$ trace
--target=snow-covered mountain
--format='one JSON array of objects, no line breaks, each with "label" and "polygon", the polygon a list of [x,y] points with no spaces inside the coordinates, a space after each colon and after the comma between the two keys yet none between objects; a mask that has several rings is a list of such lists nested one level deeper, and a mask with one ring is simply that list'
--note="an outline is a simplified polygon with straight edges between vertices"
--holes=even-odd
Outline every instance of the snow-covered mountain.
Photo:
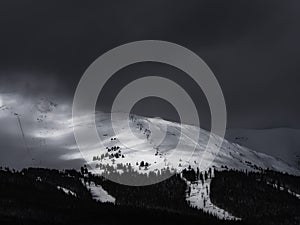
[{"label": "snow-covered mountain", "polygon": [[[300,176],[300,171],[296,168],[275,157],[254,151],[237,143],[225,140],[214,134],[195,126],[167,121],[160,118],[150,118],[134,115],[125,118],[123,113],[113,113],[113,123],[116,129],[112,128],[111,113],[96,112],[95,117],[96,127],[102,144],[92,145],[88,142],[79,150],[74,137],[74,129],[91,128],[94,122],[93,116],[87,115],[82,118],[72,118],[69,104],[58,104],[46,99],[42,99],[36,102],[27,102],[23,98],[19,99],[13,96],[1,96],[0,123],[6,129],[0,129],[0,142],[2,150],[0,160],[0,165],[23,168],[28,166],[55,168],[79,168],[86,163],[94,168],[93,172],[100,174],[104,172],[103,165],[115,168],[118,173],[125,172],[118,165],[129,165],[135,171],[141,174],[167,169],[177,171],[189,167],[198,168],[203,171],[213,167],[220,168],[231,168],[241,170],[258,170],[267,168]],[[191,192],[185,197],[191,205],[225,219],[239,219],[213,204],[210,198],[209,192],[211,179],[207,179],[203,185],[198,181],[194,183],[187,182]],[[88,187],[95,199],[104,202],[115,202],[114,196],[109,195],[109,191],[92,183]],[[67,187],[57,187],[68,193]],[[207,147],[208,141],[211,136],[211,144]],[[268,143],[263,146],[268,147]]]},{"label": "snow-covered mountain", "polygon": [[[133,169],[140,173],[147,173],[150,171],[162,170],[166,168],[176,171],[189,167],[197,168],[201,171],[206,171],[210,168],[225,169],[252,170],[257,171],[263,169],[269,168],[273,170],[299,175],[300,171],[278,159],[263,153],[259,153],[250,149],[228,141],[223,139],[222,145],[218,146],[221,138],[202,129],[194,126],[167,121],[160,118],[148,118],[134,115],[130,115],[130,120],[124,119],[124,115],[118,113],[113,115],[113,123],[117,128],[118,133],[115,134],[111,125],[111,114],[107,114],[99,112],[95,115],[98,134],[104,146],[90,147],[83,149],[82,155],[93,169],[93,173],[104,173],[102,165],[108,165],[115,168],[119,173],[123,172],[122,168],[117,166],[121,164],[126,165],[130,164]],[[207,179],[203,184],[199,181],[193,182],[186,181],[190,190],[187,195],[186,198],[190,205],[212,214],[221,219],[232,220],[240,220],[240,218],[234,216],[225,210],[213,204],[209,196],[211,179]],[[91,127],[93,121],[87,117],[83,120],[79,120],[78,124],[72,124],[77,127]],[[210,135],[212,136],[213,144],[206,148]],[[197,143],[193,138],[195,133],[200,133]],[[135,185],[135,183],[123,183],[126,184]],[[173,151],[177,147],[176,152]]]},{"label": "snow-covered mountain", "polygon": [[[90,116],[73,121],[70,113],[71,109],[69,104],[54,103],[44,98],[32,102],[21,97],[1,94],[0,119],[1,125],[6,128],[0,130],[1,155],[0,161],[2,165],[20,168],[31,166],[58,168],[64,168],[68,167],[79,168],[86,160],[90,165],[105,164],[131,163],[135,170],[145,173],[151,170],[168,167],[179,170],[189,165],[203,169],[214,166],[219,167],[224,166],[244,170],[248,170],[260,168],[268,168],[293,174],[299,174],[299,170],[276,158],[253,150],[231,142],[224,140],[222,146],[218,146],[222,139],[216,135],[212,134],[212,144],[206,149],[210,133],[204,130],[194,126],[167,121],[159,118],[149,118],[138,116],[130,118],[128,128],[128,119],[124,119],[123,114],[115,114],[114,123],[118,131],[116,135],[112,129],[110,113],[97,112],[95,116],[97,129],[104,146],[100,145],[92,146],[88,143],[80,153],[73,135],[73,129],[77,127],[90,127],[93,121]],[[147,170],[139,167],[142,161],[147,164]],[[110,157],[112,153],[117,154],[120,150],[119,157]],[[196,133],[200,133],[199,139],[194,140]],[[115,146],[121,147],[109,152]],[[174,149],[177,145],[177,150],[174,154]],[[131,131],[134,135],[128,135]]]},{"label": "snow-covered mountain", "polygon": [[[268,155],[254,151],[250,149],[228,141],[224,140],[222,146],[217,146],[221,138],[216,135],[212,134],[213,140],[216,144],[206,148],[210,133],[198,127],[167,121],[160,118],[149,118],[132,115],[128,124],[128,120],[123,120],[123,115],[114,115],[114,124],[117,125],[119,133],[116,135],[111,127],[111,115],[103,113],[96,113],[96,126],[104,147],[88,148],[82,151],[82,154],[89,164],[93,166],[97,172],[96,164],[106,164],[113,165],[130,163],[134,169],[143,173],[153,170],[167,167],[179,170],[190,165],[195,168],[198,167],[202,170],[206,170],[210,167],[220,168],[224,166],[231,168],[242,170],[256,170],[269,168],[273,170],[285,172],[292,174],[300,174],[299,170],[278,159]],[[92,121],[85,120],[74,126],[90,126]],[[200,133],[197,144],[189,137],[198,132]],[[147,164],[147,168],[141,168],[140,164],[143,160]],[[180,139],[182,137],[181,144],[174,153],[174,150]],[[196,146],[194,154],[188,151]],[[135,137],[128,135],[131,131]],[[161,139],[163,140],[161,144],[157,144]],[[98,169],[100,174],[102,169]]]}]

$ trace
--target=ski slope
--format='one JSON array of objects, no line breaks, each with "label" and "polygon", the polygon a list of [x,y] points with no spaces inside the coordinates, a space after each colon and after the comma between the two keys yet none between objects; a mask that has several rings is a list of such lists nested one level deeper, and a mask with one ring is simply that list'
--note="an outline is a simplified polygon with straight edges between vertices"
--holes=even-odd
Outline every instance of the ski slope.
[{"label": "ski slope", "polygon": [[106,190],[103,189],[101,185],[97,185],[93,182],[91,182],[91,184],[86,187],[89,188],[93,197],[96,201],[99,201],[103,203],[108,202],[115,204],[115,198],[108,194]]},{"label": "ski slope", "polygon": [[190,187],[190,193],[186,196],[186,200],[188,201],[190,205],[199,209],[201,209],[205,212],[209,213],[219,218],[219,219],[232,220],[241,220],[241,218],[236,217],[232,215],[228,212],[223,209],[220,208],[212,203],[210,199],[210,185],[211,179],[209,178],[203,184],[199,181],[193,182],[195,183],[188,182],[188,186]]}]

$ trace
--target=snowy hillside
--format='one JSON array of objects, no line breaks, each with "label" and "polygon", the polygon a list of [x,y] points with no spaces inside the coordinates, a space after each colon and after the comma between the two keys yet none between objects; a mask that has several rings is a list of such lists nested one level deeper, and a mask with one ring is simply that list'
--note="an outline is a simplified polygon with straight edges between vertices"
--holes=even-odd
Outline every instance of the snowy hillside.
[{"label": "snowy hillside", "polygon": [[106,190],[104,190],[101,186],[96,184],[93,182],[92,181],[90,185],[87,185],[87,188],[90,189],[91,195],[92,193],[93,199],[94,199],[101,202],[108,202],[115,203],[115,198],[108,194]]},{"label": "snowy hillside", "polygon": [[[129,163],[136,171],[146,173],[152,170],[169,167],[178,170],[190,165],[204,170],[212,166],[221,167],[222,165],[232,168],[247,170],[262,168],[268,168],[293,174],[300,174],[298,170],[275,158],[265,154],[256,152],[249,149],[225,140],[219,150],[220,137],[212,135],[213,142],[207,150],[206,147],[210,133],[195,126],[183,125],[158,118],[150,118],[134,116],[129,120],[123,119],[123,114],[115,114],[115,124],[119,133],[114,133],[111,123],[111,114],[97,112],[95,116],[98,133],[103,145],[92,146],[88,143],[79,153],[73,132],[75,128],[90,127],[93,122],[88,114],[85,118],[76,118],[73,122],[69,105],[65,104],[54,103],[50,100],[43,98],[33,102],[29,102],[19,96],[1,95],[1,99],[0,122],[6,129],[0,131],[0,139],[3,149],[11,149],[1,156],[0,162],[5,165],[20,168],[31,166],[43,166],[51,168],[63,168],[67,167],[78,168],[87,161],[90,165],[95,166],[102,164],[116,165],[120,163]],[[199,140],[195,139],[195,133],[200,133]],[[174,149],[180,140],[180,144],[175,154]],[[270,138],[265,141],[273,148],[269,140]],[[17,155],[23,160],[15,160]],[[97,168],[95,172],[100,172],[101,168]],[[141,166],[142,160],[145,165]],[[183,132],[180,138],[180,131]],[[133,135],[129,135],[132,131]]]},{"label": "snowy hillside", "polygon": [[[110,120],[110,114],[96,113],[96,120],[97,128],[104,147],[90,148],[87,147],[82,153],[83,157],[87,160],[89,164],[95,168],[95,172],[101,173],[100,164],[107,164],[116,166],[118,164],[130,164],[136,170],[142,173],[149,171],[168,167],[175,170],[179,170],[190,165],[194,168],[199,167],[201,171],[213,166],[220,169],[223,166],[243,170],[256,170],[269,168],[275,170],[285,172],[292,174],[299,174],[299,171],[280,160],[265,154],[256,152],[240,145],[231,143],[225,140],[220,148],[216,145],[210,148],[205,149],[210,133],[200,128],[189,125],[183,125],[158,118],[148,118],[137,116],[131,116],[128,127],[128,120],[117,120],[113,122],[117,124],[119,133],[115,135],[111,127]],[[200,136],[194,153],[189,152],[195,144],[191,138],[192,134],[200,131]],[[91,121],[86,120],[74,126],[91,126]],[[181,144],[178,148],[175,154],[173,151],[181,137]],[[213,139],[217,144],[220,137],[213,135]],[[122,118],[124,115],[115,115],[114,118]],[[163,140],[159,146],[158,143],[160,139]],[[129,135],[131,131],[135,138]],[[180,131],[183,133],[180,138]]]},{"label": "snowy hillside", "polygon": [[[86,115],[82,118],[71,118],[69,105],[57,104],[49,100],[42,99],[33,105],[23,100],[23,104],[13,103],[8,97],[2,98],[4,106],[0,107],[0,121],[7,129],[1,131],[0,139],[3,149],[12,149],[0,159],[5,165],[9,165],[23,167],[31,166],[57,168],[62,167],[79,168],[84,164],[88,164],[93,168],[92,173],[99,174],[113,170],[120,174],[124,172],[124,168],[137,173],[143,177],[148,177],[140,174],[161,173],[161,171],[179,171],[187,167],[206,171],[210,168],[223,169],[253,170],[257,171],[268,168],[274,170],[291,174],[300,175],[299,170],[279,159],[266,154],[257,152],[233,142],[223,140],[218,136],[198,127],[167,121],[160,118],[150,118],[132,115],[128,118],[121,113],[113,114],[115,133],[112,127],[111,114],[100,112],[95,113],[96,128],[103,144],[92,145],[88,142],[79,150],[74,137],[74,129],[91,128],[94,122],[91,115]],[[191,205],[213,214],[223,219],[238,219],[237,217],[213,204],[210,199],[210,185],[211,177],[202,184],[198,181],[187,183],[190,190],[186,198]],[[91,182],[87,187],[91,191],[92,197],[98,201],[115,203],[118,196],[111,195],[109,189]],[[61,191],[73,195],[70,191],[64,187],[58,187]],[[211,134],[212,145],[206,146]],[[194,138],[199,132],[199,137]]]},{"label": "snowy hillside", "polygon": [[203,184],[199,181],[193,182],[194,183],[188,182],[188,184],[190,188],[190,192],[187,196],[186,198],[190,205],[197,208],[216,216],[217,217],[221,219],[230,220],[239,220],[241,219],[232,215],[228,212],[223,209],[220,208],[212,203],[210,197],[210,187],[211,179],[207,179]]},{"label": "snowy hillside", "polygon": [[[129,121],[122,119],[124,115],[119,113],[113,115],[114,120],[113,123],[117,128],[118,134],[114,134],[111,124],[111,114],[96,113],[96,123],[98,134],[104,146],[100,146],[92,148],[85,148],[82,155],[93,169],[93,172],[101,174],[109,167],[114,168],[116,172],[123,173],[124,167],[119,165],[130,165],[131,168],[139,173],[148,173],[151,171],[158,171],[167,168],[174,171],[179,171],[185,168],[199,168],[200,171],[205,171],[209,168],[218,168],[216,169],[231,168],[241,170],[252,170],[257,171],[268,168],[275,170],[292,174],[300,174],[298,170],[292,167],[280,160],[268,155],[256,152],[236,144],[223,140],[222,146],[216,145],[221,138],[213,134],[213,143],[212,147],[206,148],[210,133],[200,128],[189,125],[183,125],[158,118],[148,118],[134,115],[130,115]],[[239,218],[212,203],[210,197],[210,185],[211,177],[202,183],[198,180],[194,182],[186,181],[189,188],[186,199],[191,206],[201,209],[214,215],[221,219],[232,220],[239,220]],[[93,121],[89,121],[87,117],[83,123],[82,119],[79,123],[73,125],[78,127],[87,126],[91,126]],[[194,152],[188,152],[194,150],[195,141],[192,138],[194,133],[200,133]],[[173,151],[177,146],[177,152]]]}]

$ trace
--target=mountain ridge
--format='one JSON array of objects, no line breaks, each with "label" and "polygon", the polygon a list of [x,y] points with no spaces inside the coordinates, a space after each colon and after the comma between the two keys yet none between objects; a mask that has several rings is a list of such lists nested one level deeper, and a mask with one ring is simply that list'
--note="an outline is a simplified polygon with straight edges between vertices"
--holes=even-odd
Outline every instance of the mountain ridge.
[{"label": "mountain ridge", "polygon": [[[216,135],[195,126],[177,123],[164,120],[160,118],[149,118],[135,115],[131,115],[128,129],[127,125],[128,121],[117,120],[113,122],[118,125],[118,130],[122,132],[115,135],[112,128],[109,126],[110,114],[96,112],[96,123],[97,130],[106,149],[96,149],[93,153],[100,153],[92,156],[101,158],[98,160],[91,160],[91,153],[87,154],[83,153],[88,163],[92,166],[97,165],[97,162],[106,164],[131,163],[137,170],[140,165],[135,167],[134,165],[142,161],[149,162],[148,170],[151,170],[151,166],[158,163],[162,164],[161,159],[164,160],[164,167],[169,166],[175,169],[182,169],[178,167],[186,167],[190,165],[193,167],[200,167],[201,170],[205,170],[212,166],[219,168],[223,165],[233,169],[249,170],[272,169],[276,171],[285,172],[296,175],[300,175],[299,170],[289,165],[281,160],[269,155],[255,151],[224,139],[222,145],[206,149],[206,144],[211,135],[216,144],[221,138]],[[178,157],[172,155],[172,152],[181,138],[183,145],[179,147],[178,152],[182,155],[186,155],[186,149],[191,149],[196,144],[196,152],[200,157],[192,153],[189,161],[184,162]],[[108,153],[108,149],[114,148],[116,145],[121,153],[121,157],[111,157],[109,160],[101,155]],[[193,143],[189,135],[194,132],[200,132],[198,143]],[[157,136],[160,137],[164,136],[162,143],[157,147]],[[135,140],[128,138],[128,132],[132,132],[136,136]],[[91,124],[85,121],[79,124],[86,126]],[[155,128],[156,136],[151,133],[151,128]],[[180,132],[185,136],[180,138]],[[156,157],[158,152],[160,158]],[[122,141],[126,143],[123,146]],[[168,159],[172,156],[172,160]],[[144,171],[139,169],[142,173]]]}]

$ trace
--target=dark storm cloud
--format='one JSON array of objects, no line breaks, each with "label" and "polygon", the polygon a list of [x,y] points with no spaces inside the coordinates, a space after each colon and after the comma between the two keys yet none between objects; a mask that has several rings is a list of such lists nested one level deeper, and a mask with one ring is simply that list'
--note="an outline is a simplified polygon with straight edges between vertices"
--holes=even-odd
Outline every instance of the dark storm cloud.
[{"label": "dark storm cloud", "polygon": [[[253,127],[258,128],[288,126],[293,127],[300,127],[299,113],[300,108],[297,103],[300,66],[298,62],[299,58],[300,22],[298,1],[255,0],[251,1],[215,1],[211,0],[199,1],[171,1],[122,1],[118,3],[111,1],[86,2],[82,1],[1,1],[0,13],[1,17],[0,24],[1,29],[0,58],[1,86],[6,86],[7,73],[15,77],[11,87],[22,81],[39,83],[46,79],[55,79],[55,85],[49,85],[55,95],[72,97],[75,88],[83,72],[97,57],[112,48],[128,42],[146,39],[156,39],[174,42],[187,47],[198,54],[208,64],[215,74],[223,90],[228,109],[229,127]],[[111,99],[121,87],[137,77],[151,73],[156,73],[174,80],[186,88],[196,102],[206,127],[209,122],[209,111],[203,94],[194,83],[175,69],[158,65],[151,64],[137,67],[136,74],[133,66],[120,71],[121,76],[112,78],[106,89],[104,105],[108,107]],[[159,108],[163,116],[177,118],[172,107],[160,104]],[[141,103],[141,109],[135,109],[141,113],[149,113],[157,103],[153,99],[151,104]],[[32,91],[30,86],[19,85],[20,89],[26,89],[28,93],[37,94],[39,90]],[[37,74],[34,78],[25,74]],[[41,86],[41,92],[46,89]]]}]

